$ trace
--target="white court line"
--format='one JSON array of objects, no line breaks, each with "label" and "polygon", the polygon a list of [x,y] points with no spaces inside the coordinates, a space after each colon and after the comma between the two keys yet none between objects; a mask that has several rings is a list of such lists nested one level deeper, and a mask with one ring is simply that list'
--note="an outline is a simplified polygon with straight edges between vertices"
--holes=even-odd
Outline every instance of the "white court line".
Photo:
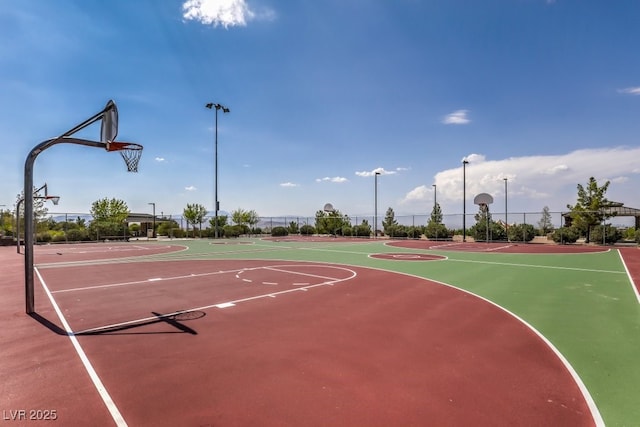
[{"label": "white court line", "polygon": [[502,262],[482,261],[468,260],[456,259],[448,259],[448,261],[456,262],[469,263],[496,265],[510,266],[517,267],[550,269],[565,270],[585,272],[591,272],[613,274],[624,274],[624,272],[619,271],[607,270],[589,269],[573,267],[564,267],[554,266],[538,265],[530,264],[510,263]]},{"label": "white court line", "polygon": [[503,245],[505,246],[501,246],[494,248],[485,249],[484,252],[488,252],[500,250],[501,249],[505,249],[513,247],[513,245]]},{"label": "white court line", "polygon": [[[338,268],[352,272],[352,276],[341,279],[330,278],[330,280],[309,286],[293,288],[277,292],[273,292],[230,301],[216,303],[174,312],[158,316],[148,317],[117,323],[92,328],[74,332],[69,331],[76,335],[80,335],[108,330],[146,322],[176,315],[181,313],[195,311],[201,311],[213,308],[224,308],[233,306],[238,304],[244,302],[266,298],[276,298],[277,296],[300,291],[307,291],[313,288],[323,286],[332,286],[337,283],[349,280],[356,277],[357,273],[353,270],[347,268],[337,267],[329,267],[332,268]],[[265,267],[255,267],[257,268],[263,268]]]},{"label": "white court line", "polygon": [[99,377],[78,341],[77,337],[73,333],[68,323],[54,299],[38,269],[34,268],[42,286],[48,297],[54,309],[79,357],[104,403],[109,411],[117,426],[122,427],[126,427],[127,424]]},{"label": "white court line", "polygon": [[186,275],[174,276],[162,278],[152,278],[135,281],[115,283],[102,285],[90,286],[66,289],[52,291],[52,293],[60,293],[69,292],[90,290],[124,286],[132,285],[147,284],[150,282],[174,280],[198,277],[236,272],[241,270],[235,269],[233,270],[202,273],[193,273]]},{"label": "white court line", "polygon": [[618,253],[625,270],[628,277],[637,300],[640,305],[640,294],[636,285],[628,269],[621,252],[622,251],[618,250]]}]

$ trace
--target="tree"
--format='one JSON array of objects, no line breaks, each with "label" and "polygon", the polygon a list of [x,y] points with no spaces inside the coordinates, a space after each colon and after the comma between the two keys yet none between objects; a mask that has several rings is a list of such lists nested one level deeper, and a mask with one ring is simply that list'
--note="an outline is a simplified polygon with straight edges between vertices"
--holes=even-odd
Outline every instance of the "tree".
[{"label": "tree", "polygon": [[385,213],[385,218],[382,222],[383,232],[385,234],[393,237],[398,228],[398,223],[395,219],[395,214],[392,208],[390,206]]},{"label": "tree", "polygon": [[299,234],[299,226],[297,222],[293,221],[292,220],[289,224],[288,229],[289,234]]},{"label": "tree", "polygon": [[246,219],[245,217],[246,223],[252,228],[250,229],[254,229],[256,225],[260,222],[260,218],[258,214],[255,210],[251,210],[246,213]]},{"label": "tree", "polygon": [[157,234],[160,235],[166,236],[173,237],[173,232],[175,229],[179,229],[179,225],[176,220],[170,219],[166,219],[163,221],[158,225]]},{"label": "tree", "polygon": [[119,236],[124,236],[126,231],[125,222],[130,212],[126,203],[121,200],[113,198],[112,199],[104,198],[93,202],[90,212],[93,218],[90,225],[91,234],[95,234],[98,238],[101,236],[108,236],[112,237]]},{"label": "tree", "polygon": [[550,214],[548,206],[544,206],[541,219],[538,222],[539,232],[542,237],[553,231],[554,229],[552,222],[551,214]]},{"label": "tree", "polygon": [[197,223],[199,226],[200,236],[202,229],[201,225],[207,212],[205,206],[198,204],[187,204],[187,207],[183,211],[183,215],[188,224],[192,224],[194,233],[193,234],[195,238],[195,229]]},{"label": "tree", "polygon": [[[219,237],[226,237],[225,231],[228,226],[228,219],[229,219],[227,215],[218,215],[217,220],[218,225],[217,229]],[[209,220],[209,226],[212,231],[211,235],[215,236],[216,226],[215,228],[216,222],[216,218],[212,216]]]},{"label": "tree", "polygon": [[347,215],[343,216],[339,210],[335,210],[331,212],[327,212],[322,210],[317,210],[315,217],[315,227],[318,234],[340,234],[343,226],[350,226],[350,221]]},{"label": "tree", "polygon": [[366,219],[363,219],[360,225],[357,225],[353,227],[352,234],[358,237],[370,237],[372,233],[372,229],[371,226]]},{"label": "tree", "polygon": [[448,230],[444,224],[442,224],[443,215],[439,203],[436,203],[433,208],[430,217],[424,230],[425,236],[430,239],[447,238],[450,234]]},{"label": "tree", "polygon": [[231,215],[232,221],[239,226],[242,230],[243,234],[249,233],[251,228],[259,223],[260,218],[255,210],[245,210],[238,208],[237,210],[232,212]]},{"label": "tree", "polygon": [[579,184],[576,186],[578,191],[576,204],[572,206],[568,204],[567,207],[570,211],[571,225],[585,233],[586,242],[590,242],[591,229],[605,220],[611,217],[611,215],[607,215],[604,208],[609,207],[611,203],[604,197],[609,186],[610,182],[608,181],[603,185],[599,187],[595,177],[590,177],[586,188]]},{"label": "tree", "polygon": [[0,209],[0,236],[9,235],[13,235],[13,213],[9,210]]},{"label": "tree", "polygon": [[470,232],[476,240],[482,240],[489,241],[492,237],[492,233],[489,232],[493,230],[492,224],[493,223],[491,214],[489,210],[489,205],[482,203],[479,206],[479,211],[475,215],[476,224],[472,228],[471,226]]},{"label": "tree", "polygon": [[[47,215],[48,211],[45,205],[45,199],[38,195],[36,192],[37,189],[34,187],[33,209],[34,217],[34,221],[36,225],[36,232],[40,228],[39,224],[42,218],[43,218]],[[16,202],[16,207],[20,206],[19,207],[19,216],[20,220],[19,229],[23,232],[25,228],[24,225],[25,212],[24,211],[24,190],[21,193],[17,195]]]}]

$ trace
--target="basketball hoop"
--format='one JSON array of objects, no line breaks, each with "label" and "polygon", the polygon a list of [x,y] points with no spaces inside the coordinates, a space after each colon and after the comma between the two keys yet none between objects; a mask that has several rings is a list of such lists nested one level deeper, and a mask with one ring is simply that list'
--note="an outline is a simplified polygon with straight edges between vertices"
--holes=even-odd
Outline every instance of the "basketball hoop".
[{"label": "basketball hoop", "polygon": [[51,200],[54,205],[58,205],[60,198],[59,196],[46,196],[45,199],[47,200]]},{"label": "basketball hoop", "polygon": [[106,143],[106,150],[110,152],[113,151],[118,151],[125,162],[127,167],[127,172],[138,172],[138,165],[142,154],[143,146],[139,144],[126,142],[118,142],[112,141]]}]

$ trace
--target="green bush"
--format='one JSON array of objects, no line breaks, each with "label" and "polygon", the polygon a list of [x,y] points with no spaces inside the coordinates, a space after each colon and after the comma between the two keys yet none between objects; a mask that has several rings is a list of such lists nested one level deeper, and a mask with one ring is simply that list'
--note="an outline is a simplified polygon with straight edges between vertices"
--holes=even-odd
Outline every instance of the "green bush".
[{"label": "green bush", "polygon": [[79,241],[85,241],[90,240],[89,238],[88,231],[85,229],[71,229],[73,230],[68,230],[66,233],[66,237],[68,241],[76,242]]},{"label": "green bush", "polygon": [[235,225],[225,225],[222,230],[223,232],[221,236],[219,233],[219,237],[234,238],[236,238],[243,234],[244,230],[243,226]]},{"label": "green bush", "polygon": [[371,237],[372,231],[371,227],[368,223],[364,223],[353,227],[353,234],[358,237]]},{"label": "green bush", "polygon": [[45,231],[47,232],[39,233],[37,234],[36,238],[37,242],[41,242],[46,243],[50,242],[52,239],[52,232],[50,231]]},{"label": "green bush", "polygon": [[553,232],[551,236],[554,242],[563,244],[567,244],[574,243],[578,240],[579,236],[578,232],[575,228],[571,227],[562,227],[557,229]]},{"label": "green bush", "polygon": [[603,236],[603,226],[601,225],[595,227],[591,229],[590,239],[591,243],[598,244],[602,244],[604,239],[604,244],[613,244],[622,238],[622,233],[618,229],[607,224],[604,228],[605,233]]},{"label": "green bush", "polygon": [[422,227],[410,226],[407,230],[407,237],[415,239],[419,239],[422,235],[423,231]]},{"label": "green bush", "polygon": [[636,230],[635,233],[635,239],[634,239],[636,243],[640,244],[640,230]]},{"label": "green bush", "polygon": [[508,232],[509,240],[514,242],[521,241],[527,242],[532,241],[536,234],[536,230],[533,225],[529,224],[517,224],[509,226]]},{"label": "green bush", "polygon": [[[424,229],[424,234],[427,238],[432,239],[439,239],[448,238],[453,235],[451,231],[447,229],[447,228],[444,224],[435,222],[431,220]],[[462,232],[459,233],[462,234]]]},{"label": "green bush", "polygon": [[180,228],[174,228],[169,231],[169,236],[175,238],[184,238],[186,235],[186,231]]},{"label": "green bush", "polygon": [[277,226],[272,229],[271,234],[272,236],[277,237],[287,236],[288,235],[288,231],[287,228],[281,226]]},{"label": "green bush", "polygon": [[52,242],[57,242],[55,243],[62,242],[66,242],[67,239],[64,233],[60,234],[56,233],[56,234],[52,236]]},{"label": "green bush", "polygon": [[316,231],[314,226],[307,224],[306,224],[300,227],[300,234],[305,235],[311,235],[315,234]]}]

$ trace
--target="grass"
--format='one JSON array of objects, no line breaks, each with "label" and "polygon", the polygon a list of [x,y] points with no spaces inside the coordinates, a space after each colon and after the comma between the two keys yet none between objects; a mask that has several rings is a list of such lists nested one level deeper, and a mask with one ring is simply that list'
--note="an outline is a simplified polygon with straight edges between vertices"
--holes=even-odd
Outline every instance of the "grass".
[{"label": "grass", "polygon": [[426,262],[371,259],[368,254],[384,252],[424,252],[410,249],[385,246],[382,241],[346,243],[275,242],[247,238],[249,244],[211,244],[210,240],[173,242],[187,245],[189,249],[181,253],[156,256],[152,259],[261,259],[311,261],[363,266],[409,274],[437,281],[466,290],[489,300],[517,315],[536,329],[552,343],[572,365],[592,395],[606,424],[610,426],[633,426],[640,418],[640,369],[638,361],[640,357],[640,308],[617,251],[582,254],[512,254],[460,252],[429,250],[425,252],[446,256],[447,260]]}]

